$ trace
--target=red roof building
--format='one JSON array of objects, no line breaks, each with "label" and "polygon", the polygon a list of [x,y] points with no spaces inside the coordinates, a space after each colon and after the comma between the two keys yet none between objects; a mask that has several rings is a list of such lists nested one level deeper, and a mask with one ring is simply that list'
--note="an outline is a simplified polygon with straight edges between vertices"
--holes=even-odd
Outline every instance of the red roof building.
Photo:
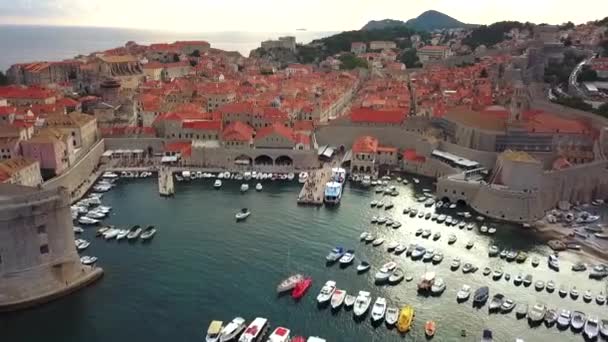
[{"label": "red roof building", "polygon": [[369,136],[362,136],[357,138],[354,143],[352,147],[352,153],[362,153],[375,154],[378,149],[378,141],[375,137]]},{"label": "red roof building", "polygon": [[255,132],[253,128],[245,123],[238,121],[236,121],[231,123],[226,127],[222,133],[222,140],[225,141],[250,142],[252,139]]}]

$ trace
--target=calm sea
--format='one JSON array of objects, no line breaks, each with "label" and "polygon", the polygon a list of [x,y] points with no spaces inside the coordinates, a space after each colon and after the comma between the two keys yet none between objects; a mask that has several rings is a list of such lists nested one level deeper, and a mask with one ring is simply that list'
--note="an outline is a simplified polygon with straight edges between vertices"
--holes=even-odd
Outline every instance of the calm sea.
[{"label": "calm sea", "polygon": [[162,42],[172,42],[178,40],[205,40],[211,43],[212,47],[230,51],[239,51],[243,56],[248,56],[250,51],[259,46],[261,41],[269,39],[275,39],[280,36],[289,35],[296,36],[297,42],[302,43],[307,43],[315,39],[334,34],[330,32],[316,32],[302,31],[266,33],[260,32],[220,32],[198,33],[183,33],[143,30],[111,28],[39,26],[12,26],[0,25],[0,70],[5,70],[15,63],[43,60],[59,60],[69,58],[79,54],[85,54],[124,45],[127,41],[135,41],[141,44],[146,44]]},{"label": "calm sea", "polygon": [[[533,287],[514,286],[512,281],[496,281],[482,275],[482,267],[501,268],[512,275],[532,273],[535,280],[554,280],[558,286],[577,286],[582,295],[588,288],[595,294],[604,290],[605,282],[589,280],[586,273],[572,273],[569,267],[582,258],[574,253],[562,253],[560,257],[562,269],[559,273],[549,270],[545,261],[549,250],[519,228],[491,223],[499,228],[496,236],[486,236],[420,218],[412,218],[402,214],[402,209],[411,206],[430,211],[414,199],[430,182],[407,186],[397,185],[401,195],[390,199],[396,206],[391,210],[370,208],[370,200],[383,197],[373,192],[347,186],[341,205],[334,209],[297,206],[296,200],[300,185],[265,182],[263,192],[239,193],[240,181],[225,181],[221,190],[213,190],[211,179],[177,184],[175,198],[166,199],[159,197],[155,179],[126,180],[104,196],[103,203],[114,208],[106,223],[126,227],[136,224],[158,226],[159,232],[150,244],[109,241],[94,237],[94,228],[87,228],[82,237],[93,242],[85,254],[97,256],[106,274],[98,283],[62,299],[30,310],[0,316],[0,334],[2,341],[90,342],[125,341],[201,341],[211,320],[229,321],[236,316],[242,316],[249,322],[258,316],[269,318],[272,326],[286,326],[299,335],[316,335],[326,338],[328,342],[424,341],[424,321],[432,319],[438,323],[438,331],[434,341],[479,341],[482,329],[491,327],[496,341],[507,342],[521,336],[527,342],[554,341],[583,341],[581,334],[542,326],[530,328],[526,320],[517,320],[514,314],[489,314],[487,305],[480,309],[472,308],[471,302],[456,304],[456,293],[465,283],[474,287],[489,285],[491,295],[500,292],[522,305],[543,302],[551,308],[577,310],[608,318],[607,307],[560,297],[557,293],[537,292]],[[414,305],[416,313],[413,330],[404,337],[383,325],[373,326],[368,317],[362,321],[354,321],[352,310],[333,311],[317,307],[315,299],[323,283],[331,278],[341,288],[353,294],[361,290],[370,291],[373,297],[385,297],[391,306]],[[442,297],[426,297],[416,294],[416,281],[404,282],[397,286],[375,286],[373,277],[379,266],[391,259],[417,280],[426,269],[435,271],[448,285]],[[386,253],[386,244],[376,248],[359,242],[360,231],[369,231],[390,241],[398,241],[407,244],[416,242],[444,253],[444,260],[439,266]],[[275,285],[292,272],[301,272],[313,277],[313,284],[307,295],[298,303],[289,296],[276,297]],[[335,245],[356,249],[356,262],[367,259],[373,266],[369,273],[358,275],[354,265],[347,268],[325,265],[325,255]],[[504,248],[522,249],[544,261],[534,270],[529,262],[518,264],[487,256],[488,248],[492,243]],[[404,225],[397,230],[369,224],[372,215],[389,215],[401,221]],[[455,256],[479,266],[480,270],[474,274],[450,271],[450,262]],[[413,234],[419,226],[444,234],[439,241],[425,240]],[[250,208],[253,214],[243,223],[234,222],[234,213],[244,207]],[[455,234],[459,240],[453,245],[447,244],[448,234]],[[468,240],[476,242],[472,250],[464,249]],[[454,215],[457,210],[441,209],[443,213]],[[460,337],[461,328],[467,330],[467,338]]]}]

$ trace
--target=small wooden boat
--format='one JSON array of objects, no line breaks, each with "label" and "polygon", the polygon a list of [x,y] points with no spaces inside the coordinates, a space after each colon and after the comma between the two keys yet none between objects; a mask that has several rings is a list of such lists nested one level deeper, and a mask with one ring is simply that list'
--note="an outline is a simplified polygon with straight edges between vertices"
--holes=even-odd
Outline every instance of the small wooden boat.
[{"label": "small wooden boat", "polygon": [[410,330],[411,326],[415,313],[414,314],[414,309],[412,306],[408,305],[401,309],[399,315],[397,324],[397,328],[399,332],[404,333],[408,332]]},{"label": "small wooden boat", "polygon": [[436,324],[434,321],[430,320],[425,323],[425,333],[427,337],[432,337],[435,335],[436,329]]}]

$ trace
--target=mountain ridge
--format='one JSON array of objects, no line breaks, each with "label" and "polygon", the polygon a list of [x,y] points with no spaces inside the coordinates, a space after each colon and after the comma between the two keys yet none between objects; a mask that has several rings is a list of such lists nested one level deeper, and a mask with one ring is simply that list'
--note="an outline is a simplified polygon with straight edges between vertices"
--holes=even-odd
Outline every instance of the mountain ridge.
[{"label": "mountain ridge", "polygon": [[404,21],[392,19],[374,20],[369,21],[361,30],[370,30],[383,29],[391,27],[395,27],[406,26],[413,29],[421,31],[431,31],[437,29],[466,28],[470,28],[478,25],[464,23],[450,16],[435,10],[429,10],[424,12],[417,17]]}]

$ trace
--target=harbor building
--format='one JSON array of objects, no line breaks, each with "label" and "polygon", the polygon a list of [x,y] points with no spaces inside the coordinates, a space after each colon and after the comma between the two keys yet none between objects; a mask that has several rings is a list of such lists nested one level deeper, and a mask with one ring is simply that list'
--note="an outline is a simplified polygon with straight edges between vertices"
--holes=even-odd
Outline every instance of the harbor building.
[{"label": "harbor building", "polygon": [[296,50],[296,38],[292,36],[286,36],[284,37],[279,37],[278,40],[266,40],[261,43],[261,48],[266,50],[278,48],[286,49],[295,52]]},{"label": "harbor building", "polygon": [[65,188],[59,188],[48,190],[11,184],[0,184],[0,311],[11,311],[37,305],[55,299],[87,285],[98,279],[104,273],[101,268],[82,265],[75,247],[73,228],[70,210],[69,194]]},{"label": "harbor building", "polygon": [[396,147],[383,146],[379,145],[377,138],[370,136],[361,136],[355,140],[352,147],[351,172],[353,174],[377,175],[380,168],[390,168],[398,166],[398,151]]}]

